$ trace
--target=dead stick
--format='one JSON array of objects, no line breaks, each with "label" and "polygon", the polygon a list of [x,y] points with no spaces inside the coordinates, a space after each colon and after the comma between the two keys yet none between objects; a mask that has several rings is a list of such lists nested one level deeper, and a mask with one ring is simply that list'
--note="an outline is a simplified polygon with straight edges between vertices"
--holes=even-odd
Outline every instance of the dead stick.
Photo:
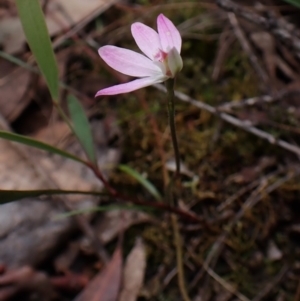
[{"label": "dead stick", "polygon": [[[300,156],[300,148],[281,139],[277,139],[272,135],[253,126],[252,127],[251,121],[246,121],[248,120],[243,121],[226,113],[222,112],[215,108],[198,100],[194,99],[183,93],[175,90],[175,96],[179,99],[185,102],[192,104],[197,107],[205,110],[227,122],[235,126],[253,134],[267,141],[271,144],[276,145],[297,155]],[[155,86],[158,90],[166,92],[165,86],[157,84]]]}]

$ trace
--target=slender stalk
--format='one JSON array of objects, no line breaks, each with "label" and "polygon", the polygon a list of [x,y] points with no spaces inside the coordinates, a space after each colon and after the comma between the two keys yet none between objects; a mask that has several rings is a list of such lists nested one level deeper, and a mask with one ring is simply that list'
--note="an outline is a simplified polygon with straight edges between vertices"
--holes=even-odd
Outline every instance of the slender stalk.
[{"label": "slender stalk", "polygon": [[[180,159],[179,150],[176,132],[175,119],[175,100],[174,89],[175,79],[168,79],[165,84],[167,89],[168,95],[168,110],[169,124],[174,152],[175,159],[176,165],[176,169],[175,173],[170,182],[166,190],[166,195],[171,206],[175,205],[173,192],[176,179],[178,179],[180,175]],[[171,215],[171,222],[173,230],[175,247],[176,249],[176,262],[178,273],[178,283],[181,295],[184,301],[190,301],[187,291],[185,281],[184,267],[183,256],[182,239],[180,233],[177,216],[173,212]]]},{"label": "slender stalk", "polygon": [[167,89],[168,99],[168,111],[169,123],[172,141],[174,151],[176,166],[175,178],[179,176],[180,172],[180,159],[179,150],[176,132],[175,119],[175,100],[174,89],[175,79],[170,79],[165,82],[165,84]]}]

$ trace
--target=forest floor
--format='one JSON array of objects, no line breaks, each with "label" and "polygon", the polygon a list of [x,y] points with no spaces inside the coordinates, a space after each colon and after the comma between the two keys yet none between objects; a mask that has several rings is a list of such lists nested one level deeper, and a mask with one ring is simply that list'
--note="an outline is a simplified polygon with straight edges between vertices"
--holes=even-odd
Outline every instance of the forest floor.
[{"label": "forest floor", "polygon": [[[300,36],[299,9],[282,1],[264,0],[251,5],[246,1],[233,2],[228,0],[210,1],[145,1],[116,2],[99,14],[91,17],[86,22],[53,35],[53,42],[62,80],[80,99],[91,121],[104,120],[104,129],[95,132],[101,142],[107,128],[117,128],[105,143],[120,153],[109,176],[110,186],[129,198],[141,200],[141,204],[123,203],[112,197],[105,198],[103,209],[108,212],[95,212],[89,228],[94,233],[115,231],[111,238],[102,241],[104,252],[110,256],[106,264],[87,240],[86,234],[75,230],[49,252],[41,262],[16,264],[11,268],[4,262],[0,269],[0,300],[34,300],[119,301],[142,300],[177,301],[210,301],[251,300],[300,301],[300,162]],[[176,78],[176,125],[181,162],[181,183],[175,193],[178,208],[177,217],[182,248],[181,257],[184,269],[184,284],[177,284],[182,279],[180,271],[178,276],[178,253],[169,210],[152,208],[150,203],[165,202],[165,186],[175,167],[167,114],[167,99],[162,84],[126,94],[93,98],[99,89],[132,79],[111,69],[100,59],[97,50],[102,45],[113,45],[138,50],[129,29],[132,23],[139,21],[156,29],[156,18],[161,12],[177,26],[183,38],[182,50],[183,68]],[[58,120],[53,112],[50,98],[44,83],[31,73],[30,78],[10,84],[6,89],[0,86],[0,112],[14,131],[20,134],[42,137],[44,129],[51,129]],[[5,44],[2,52],[26,61],[29,57],[28,48],[15,51]],[[15,14],[13,3],[0,0],[0,12]],[[11,68],[1,54],[0,82]],[[109,290],[122,291],[114,297],[107,295]],[[120,250],[127,264],[121,265]],[[158,201],[155,197],[155,191],[164,197]],[[103,230],[98,224],[108,218]],[[62,91],[62,104],[68,92]],[[190,298],[183,296],[182,285]],[[121,272],[126,276],[118,283]],[[132,281],[125,290],[126,280]]]}]

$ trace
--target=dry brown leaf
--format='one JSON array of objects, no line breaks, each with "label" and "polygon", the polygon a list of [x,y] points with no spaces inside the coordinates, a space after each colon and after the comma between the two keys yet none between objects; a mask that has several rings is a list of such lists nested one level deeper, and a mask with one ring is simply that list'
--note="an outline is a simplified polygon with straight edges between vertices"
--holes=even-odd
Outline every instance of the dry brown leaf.
[{"label": "dry brown leaf", "polygon": [[124,231],[133,225],[143,223],[149,222],[153,219],[147,214],[139,211],[129,210],[123,211],[125,210],[113,210],[106,213],[96,226],[97,231],[99,238],[103,243],[107,243],[116,237],[120,230],[120,221],[122,221],[122,230]]},{"label": "dry brown leaf", "polygon": [[274,37],[268,32],[263,31],[261,32],[256,32],[251,35],[252,40],[258,48],[262,51],[263,57],[264,62],[269,75],[275,84],[276,82],[276,67],[281,70],[284,74],[293,80],[296,80],[298,77],[296,73],[290,68],[289,64],[284,61],[276,52],[276,45]]},{"label": "dry brown leaf", "polygon": [[30,72],[24,69],[14,66],[13,64],[2,59],[0,59],[0,113],[10,122],[14,121],[28,104],[30,99],[26,96],[31,77]]},{"label": "dry brown leaf", "polygon": [[135,301],[137,298],[141,288],[143,284],[146,266],[146,259],[145,248],[141,238],[139,238],[136,242],[134,247],[128,256],[124,267],[123,276],[123,286],[120,294],[119,301]]},{"label": "dry brown leaf", "polygon": [[[62,32],[65,32],[75,25],[81,22],[85,23],[92,18],[98,15],[117,1],[115,0],[84,0],[86,1],[78,0],[50,0],[47,7],[46,21],[50,35],[57,35]],[[0,18],[0,44],[2,44],[4,51],[11,54],[18,52],[22,49],[25,39],[19,17],[16,16],[12,17]]]},{"label": "dry brown leaf", "polygon": [[228,177],[228,178],[225,183],[232,183],[232,182],[241,184],[244,183],[249,183],[253,181],[260,175],[263,170],[269,167],[275,165],[276,161],[274,157],[262,157],[255,165],[247,167],[245,167],[239,172]]},{"label": "dry brown leaf", "polygon": [[262,31],[264,32],[256,32],[252,34],[251,33],[251,38],[258,48],[262,51],[263,55],[264,62],[268,71],[269,76],[274,80],[275,78],[276,57],[275,41],[272,35],[271,36],[268,32]]},{"label": "dry brown leaf", "polygon": [[[49,256],[51,250],[77,225],[72,218],[57,219],[58,215],[65,212],[61,202],[54,198],[46,198],[42,200],[34,197],[17,202],[1,205],[0,216],[0,263],[4,263],[9,267],[18,267],[24,265],[34,265],[42,261]],[[101,184],[96,178],[91,171],[79,163],[43,152],[36,151],[31,148],[0,139],[0,189],[25,190],[44,189],[56,187],[74,189],[101,189]],[[37,136],[46,142],[50,140],[53,145],[62,146],[61,142],[63,138],[63,148],[80,156],[83,155],[80,146],[71,139],[66,139],[68,132],[63,124],[56,124],[52,129],[51,125]],[[104,137],[101,146],[97,145],[97,150],[99,157],[99,164],[104,171],[104,164],[109,164],[112,168],[118,160],[119,151],[105,146]],[[77,209],[93,206],[98,202],[98,198],[73,196],[67,199],[73,201],[72,206]],[[102,122],[98,121],[93,125],[100,131],[103,126]],[[31,256],[33,251],[36,256]]]},{"label": "dry brown leaf", "polygon": [[[132,226],[137,224],[150,222],[154,220],[151,216],[145,213],[140,211],[130,210],[111,210],[113,211],[108,211],[103,214],[100,219],[96,220],[95,231],[98,235],[99,240],[104,244],[108,243],[117,237],[120,232],[120,230],[125,231]],[[88,253],[93,253],[93,245],[92,247],[91,242],[87,237],[83,237],[80,242],[81,249]]]},{"label": "dry brown leaf", "polygon": [[122,266],[122,252],[120,247],[117,247],[111,260],[108,264],[89,284],[80,295],[76,297],[74,301],[116,301],[118,296],[119,291],[121,282]]}]

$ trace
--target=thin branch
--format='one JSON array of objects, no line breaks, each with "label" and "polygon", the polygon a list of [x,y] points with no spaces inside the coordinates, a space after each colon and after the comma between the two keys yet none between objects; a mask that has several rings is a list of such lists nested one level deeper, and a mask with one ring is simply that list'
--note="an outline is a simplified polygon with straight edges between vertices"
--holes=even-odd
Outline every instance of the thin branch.
[{"label": "thin branch", "polygon": [[[221,112],[216,108],[213,107],[198,100],[194,99],[183,93],[175,90],[175,96],[179,99],[183,101],[191,104],[201,109],[205,110],[231,124],[246,131],[255,135],[267,141],[271,144],[276,145],[295,154],[300,157],[300,148],[297,146],[289,143],[283,140],[275,138],[275,137],[268,133],[253,126],[252,125],[251,121],[247,120],[244,121],[223,112]],[[155,86],[160,91],[166,92],[165,87],[157,83]]]},{"label": "thin branch", "polygon": [[236,288],[226,281],[212,270],[210,267],[204,267],[207,272],[211,277],[228,291],[234,295],[241,301],[251,301],[248,298],[238,291],[237,290]]},{"label": "thin branch", "polygon": [[271,32],[275,36],[279,39],[286,45],[293,48],[298,58],[300,58],[300,36],[299,31],[295,30],[292,24],[288,23],[284,20],[279,20],[269,15],[268,17],[263,17],[247,8],[241,5],[236,4],[230,0],[216,0],[217,4],[224,9],[244,18],[249,21],[263,27]]},{"label": "thin branch", "polygon": [[254,52],[245,35],[240,26],[235,14],[231,12],[230,11],[227,15],[231,25],[233,28],[234,32],[242,47],[245,52],[248,56],[257,74],[260,78],[265,86],[265,85],[269,85],[269,79],[263,68],[260,65],[257,57]]},{"label": "thin branch", "polygon": [[178,275],[178,283],[181,294],[184,301],[191,301],[191,299],[189,298],[186,286],[185,279],[184,267],[183,256],[183,246],[179,228],[178,223],[178,218],[175,214],[171,214],[171,218],[172,226],[174,234],[174,242],[176,250],[176,259],[177,265],[176,263]]},{"label": "thin branch", "polygon": [[[299,166],[294,169],[287,172],[287,175],[281,178],[272,184],[266,187],[266,183],[262,183],[251,195],[245,202],[241,209],[238,212],[235,217],[227,226],[227,230],[220,235],[212,246],[210,251],[203,264],[203,268],[197,276],[197,280],[201,278],[204,272],[208,270],[212,262],[216,262],[224,247],[227,238],[231,230],[238,221],[243,217],[246,212],[254,206],[265,196],[277,189],[282,185],[296,176],[300,175],[300,168]],[[261,193],[263,189],[263,193]]]},{"label": "thin branch", "polygon": [[236,108],[242,108],[248,106],[252,106],[265,103],[271,103],[282,100],[283,99],[288,96],[300,94],[300,89],[284,89],[277,92],[276,91],[276,95],[266,95],[258,96],[241,100],[239,101],[233,101],[224,103],[218,106],[217,109],[218,111],[229,112],[233,109]]}]

